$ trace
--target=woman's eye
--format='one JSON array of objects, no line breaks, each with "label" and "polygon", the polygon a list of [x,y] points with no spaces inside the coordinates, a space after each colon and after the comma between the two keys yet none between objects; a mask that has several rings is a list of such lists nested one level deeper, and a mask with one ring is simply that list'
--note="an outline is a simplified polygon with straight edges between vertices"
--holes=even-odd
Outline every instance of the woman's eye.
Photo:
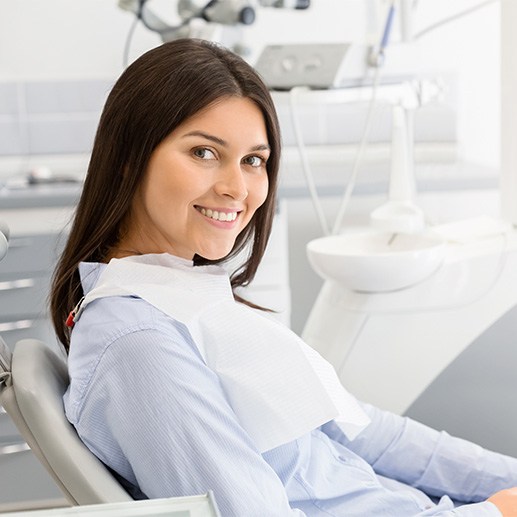
[{"label": "woman's eye", "polygon": [[249,165],[253,167],[259,167],[265,164],[265,159],[260,156],[254,155],[245,158],[244,161],[247,165]]},{"label": "woman's eye", "polygon": [[198,148],[193,151],[194,156],[196,156],[196,157],[204,160],[208,160],[215,159],[215,155],[214,152],[207,148]]}]

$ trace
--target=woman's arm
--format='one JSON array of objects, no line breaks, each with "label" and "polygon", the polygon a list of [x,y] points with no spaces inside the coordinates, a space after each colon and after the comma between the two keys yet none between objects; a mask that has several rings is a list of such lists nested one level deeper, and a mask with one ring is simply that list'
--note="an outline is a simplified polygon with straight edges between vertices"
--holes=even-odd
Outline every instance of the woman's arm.
[{"label": "woman's arm", "polygon": [[485,499],[500,490],[517,485],[517,460],[513,458],[486,450],[468,441],[453,437],[444,432],[439,432],[412,420],[365,404],[364,408],[372,420],[371,424],[353,441],[348,441],[333,421],[321,428],[328,436],[344,445],[368,461],[377,473],[416,487],[433,496],[448,495],[455,500],[473,502]]}]

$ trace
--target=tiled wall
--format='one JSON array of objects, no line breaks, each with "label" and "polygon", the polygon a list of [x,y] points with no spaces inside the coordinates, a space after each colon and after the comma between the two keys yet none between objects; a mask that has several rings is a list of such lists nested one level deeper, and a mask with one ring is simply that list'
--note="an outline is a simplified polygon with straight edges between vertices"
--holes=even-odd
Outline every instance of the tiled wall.
[{"label": "tiled wall", "polygon": [[[113,82],[107,80],[17,82],[0,83],[0,157],[24,155],[52,155],[86,153],[90,151],[101,110]],[[298,111],[305,143],[309,145],[334,144],[354,144],[360,140],[366,116],[368,102],[358,104],[342,104],[336,105],[324,104],[299,106]],[[454,142],[456,138],[456,116],[454,111],[441,103],[420,108],[415,114],[415,139],[421,142]],[[374,142],[389,142],[391,133],[391,111],[388,106],[380,104],[376,109],[369,141]],[[277,104],[279,117],[281,122],[284,146],[294,145],[295,141],[289,108],[285,100]]]},{"label": "tiled wall", "polygon": [[[367,101],[355,104],[321,105],[311,105],[301,106],[297,108],[299,122],[302,128],[304,142],[308,145],[328,145],[353,144],[360,141],[366,120],[368,105]],[[414,136],[416,142],[455,142],[457,138],[457,132],[456,111],[445,105],[436,103],[432,105],[421,107],[415,113],[415,121]],[[385,103],[379,103],[375,108],[368,142],[373,143],[389,142],[391,138],[391,107]],[[295,145],[295,135],[291,118],[289,104],[277,104],[277,110],[281,122],[283,141],[285,145]]]},{"label": "tiled wall", "polygon": [[86,81],[32,82],[16,82],[0,83],[0,156],[88,153],[90,149],[101,110],[111,85],[110,81],[96,80]]}]

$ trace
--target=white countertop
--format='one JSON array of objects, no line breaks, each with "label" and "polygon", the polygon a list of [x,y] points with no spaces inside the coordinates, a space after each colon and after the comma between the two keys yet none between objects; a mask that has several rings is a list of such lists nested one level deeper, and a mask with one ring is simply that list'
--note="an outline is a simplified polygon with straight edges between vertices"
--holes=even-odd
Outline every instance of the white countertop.
[{"label": "white countertop", "polygon": [[20,236],[35,235],[53,233],[58,233],[64,230],[70,221],[73,214],[74,207],[49,207],[47,208],[0,209],[0,221],[6,224],[10,230],[11,236]]}]

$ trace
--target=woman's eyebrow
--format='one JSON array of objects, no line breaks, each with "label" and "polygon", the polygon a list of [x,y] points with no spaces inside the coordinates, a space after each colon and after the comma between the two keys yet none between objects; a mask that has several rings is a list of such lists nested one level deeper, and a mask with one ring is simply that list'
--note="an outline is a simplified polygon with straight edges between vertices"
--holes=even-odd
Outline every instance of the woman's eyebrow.
[{"label": "woman's eyebrow", "polygon": [[183,135],[182,138],[184,138],[194,136],[201,137],[214,142],[222,146],[227,147],[228,143],[224,140],[220,138],[210,134],[197,130],[195,130],[190,132]]},{"label": "woman's eyebrow", "polygon": [[255,146],[254,145],[251,149],[250,147],[250,151],[270,151],[271,149],[269,145],[267,144],[260,144]]},{"label": "woman's eyebrow", "polygon": [[[182,138],[190,137],[195,136],[204,138],[215,143],[224,147],[228,147],[228,142],[214,135],[198,130],[195,130],[190,132],[183,135]],[[261,151],[265,150],[270,151],[270,146],[267,144],[260,144],[250,148],[250,151]]]}]

